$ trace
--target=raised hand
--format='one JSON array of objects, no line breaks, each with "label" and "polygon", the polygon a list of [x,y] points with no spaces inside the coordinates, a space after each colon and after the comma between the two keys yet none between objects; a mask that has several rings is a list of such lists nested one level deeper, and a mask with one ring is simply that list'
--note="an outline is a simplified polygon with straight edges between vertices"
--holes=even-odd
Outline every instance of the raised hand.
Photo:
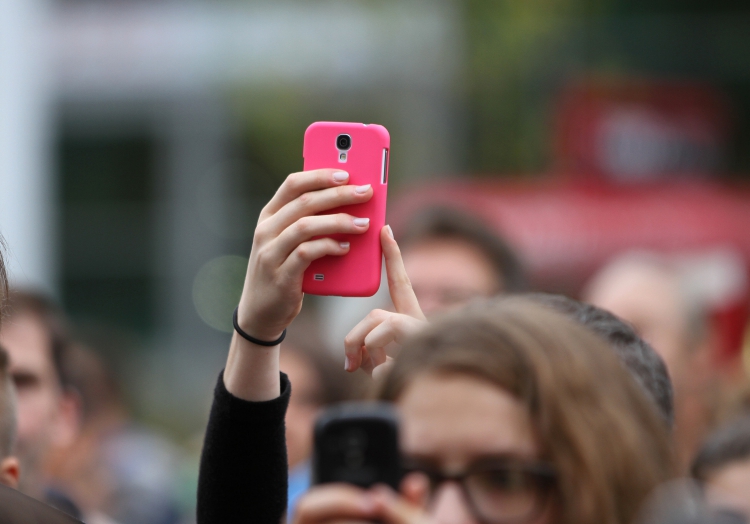
[{"label": "raised hand", "polygon": [[385,346],[392,342],[399,344],[408,336],[424,326],[426,322],[404,267],[400,251],[389,226],[385,226],[381,232],[381,242],[385,259],[390,295],[396,311],[392,312],[379,309],[374,310],[355,326],[345,338],[345,370],[352,372],[361,368],[370,375],[376,367],[385,363],[388,358],[385,351]]},{"label": "raised hand", "polygon": [[[344,213],[332,214],[317,214],[337,207],[366,202],[374,195],[371,186],[348,186],[349,174],[332,168],[290,174],[262,211],[255,232],[243,291],[238,310],[238,322],[243,331],[255,338],[266,341],[276,340],[298,314],[302,305],[302,284],[304,272],[312,261],[327,255],[344,257],[349,251],[349,243],[336,241],[326,236],[340,233],[361,234],[369,229],[369,219]],[[235,395],[246,400],[266,400],[278,396],[278,348],[271,349],[253,344],[234,335],[224,374],[226,388]]]}]

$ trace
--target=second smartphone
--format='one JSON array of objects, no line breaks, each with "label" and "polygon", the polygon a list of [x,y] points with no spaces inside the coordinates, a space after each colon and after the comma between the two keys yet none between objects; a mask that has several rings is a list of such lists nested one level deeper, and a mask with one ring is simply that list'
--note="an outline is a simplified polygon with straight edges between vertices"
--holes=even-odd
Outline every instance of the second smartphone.
[{"label": "second smartphone", "polygon": [[373,124],[334,122],[316,122],[309,126],[305,133],[303,153],[305,171],[327,168],[345,170],[350,176],[348,183],[355,186],[372,184],[373,197],[366,203],[342,207],[326,212],[331,214],[344,212],[353,216],[370,219],[369,229],[365,233],[356,235],[331,235],[335,240],[350,242],[350,250],[345,256],[326,256],[313,262],[305,272],[303,283],[303,292],[308,294],[359,297],[371,296],[377,292],[381,278],[382,249],[380,242],[380,231],[385,224],[390,138],[389,134],[385,127]]},{"label": "second smartphone", "polygon": [[399,450],[398,421],[396,413],[391,404],[379,402],[347,402],[330,407],[318,419],[315,427],[313,461],[313,484],[343,482],[366,488],[383,483],[398,491],[403,474]]}]

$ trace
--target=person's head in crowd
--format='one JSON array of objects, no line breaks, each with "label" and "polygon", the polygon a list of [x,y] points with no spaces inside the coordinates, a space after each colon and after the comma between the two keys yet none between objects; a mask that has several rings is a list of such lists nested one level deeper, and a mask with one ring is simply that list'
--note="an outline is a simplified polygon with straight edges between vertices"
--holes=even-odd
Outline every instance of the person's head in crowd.
[{"label": "person's head in crowd", "polygon": [[407,461],[417,471],[426,472],[430,482],[418,473],[407,476],[403,490],[416,500],[428,500],[428,512],[434,521],[448,523],[509,522],[584,524],[629,524],[649,491],[672,474],[672,459],[668,431],[656,409],[602,339],[569,318],[520,296],[480,302],[446,315],[406,342],[400,355],[381,386],[380,399],[396,402],[402,421],[401,445]]},{"label": "person's head in crowd", "polygon": [[423,312],[429,317],[435,313],[463,305],[475,297],[489,297],[499,293],[519,292],[525,290],[526,284],[522,268],[518,258],[511,248],[496,234],[478,219],[454,209],[436,206],[417,213],[397,235],[406,269]]},{"label": "person's head in crowd", "polygon": [[17,428],[17,415],[15,391],[8,371],[9,359],[7,352],[0,347],[0,484],[14,488],[18,487],[20,468],[18,459],[14,456]]},{"label": "person's head in crowd", "polygon": [[311,456],[313,441],[313,431],[316,418],[324,407],[330,404],[350,399],[354,392],[354,377],[345,372],[339,364],[323,346],[317,333],[316,324],[310,315],[302,315],[289,330],[280,353],[280,369],[288,375],[293,387],[286,418],[286,437],[290,470],[304,464]]},{"label": "person's head in crowd", "polygon": [[77,396],[69,389],[64,370],[65,353],[68,349],[69,341],[65,319],[61,311],[52,301],[40,294],[13,290],[8,295],[3,322],[0,328],[0,345],[7,350],[10,358],[9,371],[17,391],[18,414],[18,437],[17,450],[23,472],[19,489],[37,497],[43,496],[44,484],[44,462],[51,450],[67,447],[75,438],[79,422],[79,410]]},{"label": "person's head in crowd", "polygon": [[651,346],[640,337],[630,325],[604,309],[560,295],[541,293],[534,293],[525,295],[535,302],[571,317],[604,339],[614,351],[646,394],[651,398],[670,428],[674,420],[673,392],[670,379],[664,362]]},{"label": "person's head in crowd", "polygon": [[7,272],[4,261],[4,255],[5,243],[3,238],[0,234],[0,324],[2,321],[2,314],[4,306],[5,299],[7,294],[8,286],[8,281]]},{"label": "person's head in crowd", "polygon": [[685,273],[667,257],[646,253],[630,253],[617,258],[595,275],[584,290],[583,299],[605,309],[632,324],[640,336],[658,352],[665,362],[674,388],[675,408],[675,440],[681,467],[686,470],[692,458],[714,422],[716,407],[715,368],[711,359],[706,312]]},{"label": "person's head in crowd", "polygon": [[696,456],[692,466],[692,474],[702,484],[709,503],[718,508],[735,510],[741,512],[750,520],[750,412],[714,432],[704,444]]},{"label": "person's head in crowd", "polygon": [[698,349],[705,340],[707,321],[705,310],[679,269],[666,258],[647,253],[628,253],[613,260],[591,279],[584,292],[584,300],[603,308],[630,322],[641,336],[659,352],[673,377],[677,379],[684,371],[687,354]]},{"label": "person's head in crowd", "polygon": [[[0,347],[0,484],[15,488],[17,489],[20,472],[19,461],[14,455],[17,433],[17,408],[15,391],[9,373],[9,358],[6,350]],[[0,326],[3,321],[2,315],[8,284],[6,270],[3,257],[4,240],[0,235]]]}]

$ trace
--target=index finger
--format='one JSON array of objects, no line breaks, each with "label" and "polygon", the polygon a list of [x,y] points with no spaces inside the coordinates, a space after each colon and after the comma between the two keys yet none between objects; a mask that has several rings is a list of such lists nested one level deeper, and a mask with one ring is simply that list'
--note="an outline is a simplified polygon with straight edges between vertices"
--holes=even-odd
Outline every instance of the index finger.
[{"label": "index finger", "polygon": [[320,169],[290,174],[281,185],[272,198],[264,208],[260,215],[262,219],[274,214],[284,206],[297,198],[303,194],[308,192],[346,184],[349,180],[349,173],[340,169]]},{"label": "index finger", "polygon": [[412,287],[404,266],[399,247],[394,238],[390,226],[386,225],[381,231],[381,243],[385,259],[386,270],[390,295],[397,312],[405,314],[418,319],[424,320],[425,318]]}]

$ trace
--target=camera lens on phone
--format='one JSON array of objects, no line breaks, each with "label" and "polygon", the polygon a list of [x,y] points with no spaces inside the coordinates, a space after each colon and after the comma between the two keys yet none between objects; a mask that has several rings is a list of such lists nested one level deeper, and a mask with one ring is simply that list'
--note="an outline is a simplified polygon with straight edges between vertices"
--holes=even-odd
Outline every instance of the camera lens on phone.
[{"label": "camera lens on phone", "polygon": [[344,134],[342,134],[337,136],[336,143],[338,150],[346,150],[350,149],[351,145],[351,136]]}]

